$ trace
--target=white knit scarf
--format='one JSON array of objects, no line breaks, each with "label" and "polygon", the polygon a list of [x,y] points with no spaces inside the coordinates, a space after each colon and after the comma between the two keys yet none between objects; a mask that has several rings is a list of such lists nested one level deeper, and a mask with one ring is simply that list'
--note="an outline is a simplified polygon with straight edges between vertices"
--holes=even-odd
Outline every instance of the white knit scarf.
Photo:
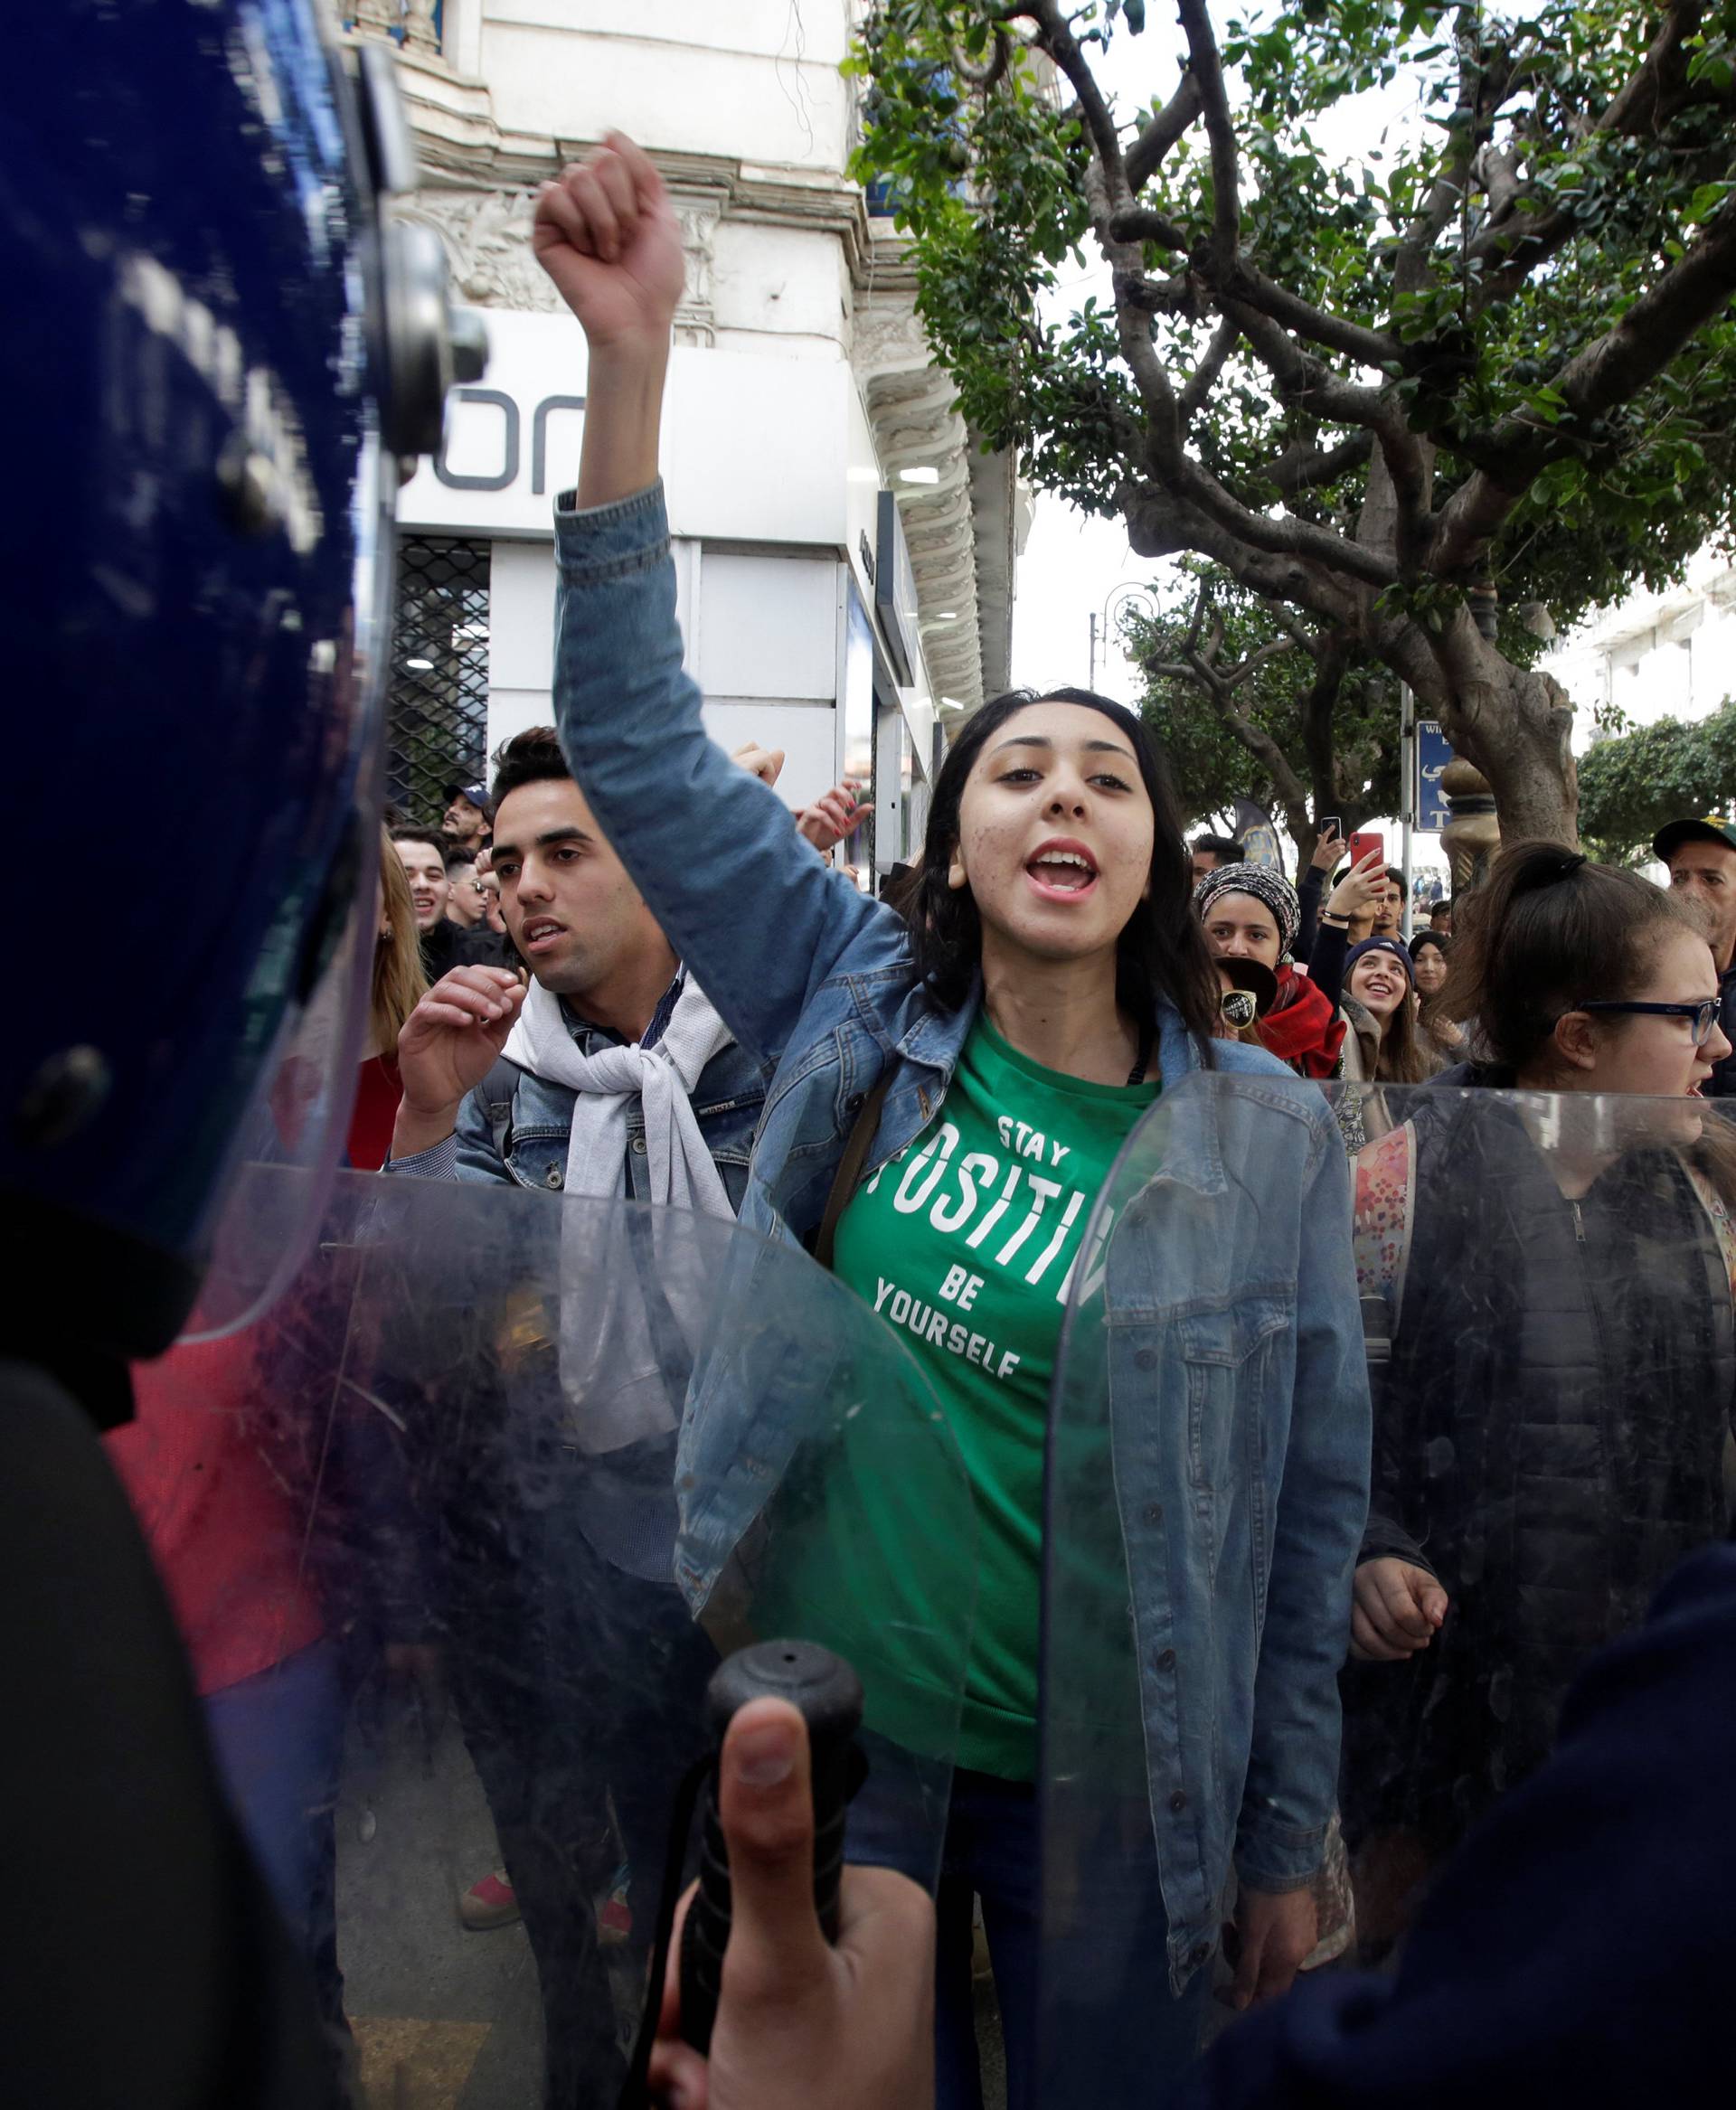
[{"label": "white knit scarf", "polygon": [[[576,1092],[564,1184],[568,1196],[609,1197],[626,1194],[629,1104],[637,1095],[642,1107],[650,1201],[664,1207],[731,1220],[734,1210],[695,1119],[691,1098],[704,1068],[733,1038],[696,984],[687,980],[657,1045],[605,1046],[585,1055],[575,1041],[557,996],[533,980],[503,1052],[522,1069]],[[592,1212],[571,1212],[562,1230],[561,1366],[563,1390],[575,1409],[574,1432],[580,1448],[594,1455],[670,1430],[678,1418],[679,1372],[665,1368],[670,1317],[692,1347],[704,1299],[689,1248],[712,1248],[674,1220],[654,1227],[648,1248],[603,1241]],[[664,1356],[659,1355],[645,1305],[649,1287],[665,1314]],[[638,1270],[648,1266],[656,1273],[656,1286],[642,1286]]]}]

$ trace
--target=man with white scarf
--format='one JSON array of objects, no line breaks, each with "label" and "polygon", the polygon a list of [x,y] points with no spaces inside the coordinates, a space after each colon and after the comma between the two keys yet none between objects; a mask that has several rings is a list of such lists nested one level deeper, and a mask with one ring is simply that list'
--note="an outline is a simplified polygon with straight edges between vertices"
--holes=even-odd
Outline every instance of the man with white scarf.
[{"label": "man with white scarf", "polygon": [[[628,1807],[608,1725],[563,1719],[558,1693],[581,1691],[611,1639],[645,1651],[665,1696],[691,1688],[694,1704],[715,1658],[670,1582],[675,1515],[673,1479],[682,1374],[662,1366],[646,1323],[641,1270],[657,1274],[657,1252],[633,1239],[602,1325],[595,1280],[571,1286],[586,1323],[560,1327],[561,1372],[572,1418],[537,1516],[514,1519],[514,1490],[495,1487],[486,1462],[467,1483],[466,1503],[502,1514],[470,1519],[515,1536],[517,1573],[445,1577],[453,1688],[510,1871],[484,1876],[459,1901],[464,1924],[481,1930],[524,1916],[542,1978],[551,2101],[571,2101],[577,2069],[600,2070],[596,1907],[610,1934],[645,1941],[652,1915],[635,1880],[617,1887],[589,1839],[618,1828],[631,1863],[637,1836],[667,1813]],[[571,1196],[626,1197],[732,1220],[771,1072],[738,1046],[676,956],[599,830],[549,727],[521,732],[495,757],[493,863],[508,937],[532,979],[477,966],[448,973],[418,1004],[398,1041],[402,1095],[386,1172],[395,1176],[530,1187]],[[819,849],[852,824],[850,787],[842,786],[795,819]],[[562,1266],[594,1268],[595,1237],[580,1230]],[[775,778],[779,758],[753,749],[737,758],[756,773]],[[680,1284],[659,1280],[665,1316],[680,1325]],[[599,1777],[616,1783],[609,1810],[593,1809]],[[525,1633],[524,1663],[507,1660],[515,1625]],[[503,1620],[501,1598],[522,1597],[522,1615]],[[622,1689],[611,1667],[594,1689]],[[553,1286],[478,1285],[482,1293]],[[488,1634],[488,1644],[467,1649],[465,1634]]]}]

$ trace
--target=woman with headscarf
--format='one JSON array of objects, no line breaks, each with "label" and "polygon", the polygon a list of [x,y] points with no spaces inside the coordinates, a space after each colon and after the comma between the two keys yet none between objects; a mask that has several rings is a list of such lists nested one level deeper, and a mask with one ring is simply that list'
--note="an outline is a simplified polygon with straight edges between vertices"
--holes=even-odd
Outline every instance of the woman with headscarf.
[{"label": "woman with headscarf", "polygon": [[1439,1002],[1447,980],[1452,944],[1450,937],[1436,929],[1419,931],[1409,943],[1419,1003],[1418,1025],[1420,1037],[1446,1063],[1463,1060],[1467,1052],[1467,1040],[1463,1024],[1448,1016]]},{"label": "woman with headscarf", "polygon": [[1194,897],[1209,948],[1216,958],[1255,958],[1277,975],[1278,996],[1258,1025],[1260,1044],[1303,1076],[1325,1081],[1342,1075],[1346,1027],[1340,1008],[1345,935],[1351,917],[1383,878],[1377,864],[1353,871],[1335,890],[1322,914],[1311,974],[1300,974],[1290,958],[1301,916],[1296,890],[1273,869],[1247,862],[1217,868],[1201,881]]}]

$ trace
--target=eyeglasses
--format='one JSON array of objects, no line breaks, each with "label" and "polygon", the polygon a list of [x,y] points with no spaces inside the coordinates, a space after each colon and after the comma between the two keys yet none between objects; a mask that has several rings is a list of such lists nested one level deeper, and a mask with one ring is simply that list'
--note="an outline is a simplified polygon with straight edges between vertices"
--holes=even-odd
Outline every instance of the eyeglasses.
[{"label": "eyeglasses", "polygon": [[1605,1000],[1586,1001],[1571,1007],[1575,1010],[1593,1013],[1684,1017],[1692,1022],[1694,1046],[1700,1047],[1706,1043],[1718,1023],[1722,1000],[1716,997],[1693,1003],[1649,1002]]}]

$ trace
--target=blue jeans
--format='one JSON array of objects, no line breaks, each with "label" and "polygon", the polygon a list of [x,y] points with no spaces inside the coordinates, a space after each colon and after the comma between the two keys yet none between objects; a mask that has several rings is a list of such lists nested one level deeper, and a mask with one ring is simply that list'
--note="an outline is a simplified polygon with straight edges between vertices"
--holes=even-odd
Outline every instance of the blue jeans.
[{"label": "blue jeans", "polygon": [[544,2023],[544,2100],[550,2110],[613,2106],[625,2079],[609,1964],[599,1945],[596,1909],[623,1858],[628,1870],[631,1969],[648,1964],[676,1784],[705,1746],[705,1687],[718,1658],[672,1583],[644,1580],[610,1564],[572,1521],[572,1490],[583,1467],[562,1460],[549,1474],[550,1500],[509,1576],[492,1567],[448,1570],[442,1584],[448,1662],[467,1747],[484,1788],[539,1973]]},{"label": "blue jeans", "polygon": [[321,1640],[260,1672],[207,1695],[203,1703],[208,1732],[228,1797],[290,1936],[313,1971],[324,2018],[331,2030],[348,2034],[343,2013],[343,1983],[336,1955],[335,1818],[345,1710],[340,1653],[334,1641]]},{"label": "blue jeans", "polygon": [[[1111,1955],[1131,1940],[1141,1967],[1137,1996],[1109,2002],[1116,2028],[1103,2029],[1109,1958],[1090,1936],[1043,1940],[1038,1797],[1035,1786],[961,1768],[953,1774],[936,1892],[936,2110],[982,2110],[971,1975],[973,1898],[980,1897],[1005,2047],[1008,2110],[1120,2103],[1156,2106],[1195,2058],[1210,1972],[1198,1972],[1179,2001],[1169,1994],[1165,1947],[1167,1923],[1155,1880],[1138,1885],[1137,1902],[1126,1879],[1115,1882],[1114,1934],[1104,1928]],[[851,1807],[844,1851],[850,1862],[896,1868],[929,1887],[934,1883],[932,1837],[925,1838],[920,1814],[928,1796],[927,1768],[882,1738],[866,1736],[869,1777]]]}]

